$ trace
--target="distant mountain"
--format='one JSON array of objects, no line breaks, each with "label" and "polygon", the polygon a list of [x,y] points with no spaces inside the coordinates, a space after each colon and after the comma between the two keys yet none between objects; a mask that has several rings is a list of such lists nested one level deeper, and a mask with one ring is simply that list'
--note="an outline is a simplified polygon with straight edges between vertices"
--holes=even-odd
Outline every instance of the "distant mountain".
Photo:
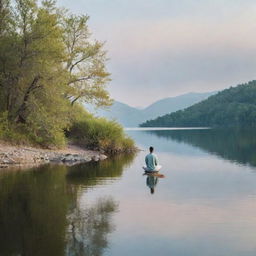
[{"label": "distant mountain", "polygon": [[95,109],[88,105],[84,106],[88,111],[93,113],[97,116],[115,120],[122,124],[123,126],[128,127],[136,127],[141,123],[147,121],[145,120],[153,119],[159,116],[185,108],[201,101],[216,93],[217,92],[211,92],[207,93],[189,93],[175,97],[166,98],[158,101],[143,109],[135,108],[123,103],[116,101],[114,103],[109,109]]},{"label": "distant mountain", "polygon": [[115,101],[113,105],[110,108],[106,109],[94,109],[90,106],[84,106],[87,110],[95,115],[100,117],[104,117],[111,120],[115,120],[119,122],[121,124],[126,127],[129,127],[138,126],[138,124],[144,121],[143,115],[142,111],[136,108],[130,107],[129,105],[116,101]]},{"label": "distant mountain", "polygon": [[184,109],[194,104],[206,99],[210,96],[216,94],[216,92],[208,92],[206,93],[189,93],[175,97],[173,97],[165,98],[154,103],[149,106],[143,110],[144,118],[145,120],[149,120],[166,114],[169,113],[174,112],[178,110]]},{"label": "distant mountain", "polygon": [[153,120],[147,121],[140,125],[143,127],[173,127],[178,126],[189,127],[208,126],[212,127],[223,126],[256,126],[256,80],[224,90],[199,103],[192,105],[184,110],[180,110],[157,118]]}]

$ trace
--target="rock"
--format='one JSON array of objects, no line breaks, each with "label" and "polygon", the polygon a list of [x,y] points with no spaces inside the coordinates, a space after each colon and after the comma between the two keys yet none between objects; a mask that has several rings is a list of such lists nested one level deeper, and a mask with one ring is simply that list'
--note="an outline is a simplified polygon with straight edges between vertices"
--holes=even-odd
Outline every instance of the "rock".
[{"label": "rock", "polygon": [[92,160],[96,162],[100,160],[100,156],[98,155],[94,155],[92,158]]},{"label": "rock", "polygon": [[92,157],[90,156],[85,156],[85,161],[88,162],[92,161]]},{"label": "rock", "polygon": [[61,156],[62,157],[58,156],[54,156],[49,158],[49,162],[59,163],[62,162],[63,157]]},{"label": "rock", "polygon": [[88,162],[92,160],[91,157],[83,155],[75,154],[67,154],[60,160],[65,163],[67,162],[70,163],[84,163]]},{"label": "rock", "polygon": [[2,162],[4,164],[11,164],[9,160],[10,159],[3,159]]},{"label": "rock", "polygon": [[0,168],[2,169],[3,168],[8,168],[8,165],[0,164]]},{"label": "rock", "polygon": [[24,157],[20,156],[13,156],[12,159],[8,158],[12,161],[12,164],[19,164],[23,163],[32,162],[32,158],[29,158],[25,156]]},{"label": "rock", "polygon": [[2,161],[2,163],[7,164],[16,164],[19,163],[9,157],[7,155]]},{"label": "rock", "polygon": [[64,162],[71,162],[76,161],[72,155],[70,154],[66,154],[62,159],[61,161]]},{"label": "rock", "polygon": [[73,165],[81,163],[86,163],[92,161],[96,161],[96,162],[104,160],[107,158],[103,150],[94,152],[93,151],[81,150],[74,151],[70,150],[71,153],[64,153],[60,151],[52,151],[54,150],[49,151],[42,149],[26,148],[22,148],[11,146],[9,146],[8,149],[0,148],[0,168],[5,168],[12,165],[29,165],[27,164],[35,165],[42,164],[50,162],[60,164]]},{"label": "rock", "polygon": [[107,159],[107,156],[103,154],[102,153],[99,157],[99,161],[100,159],[101,161]]}]

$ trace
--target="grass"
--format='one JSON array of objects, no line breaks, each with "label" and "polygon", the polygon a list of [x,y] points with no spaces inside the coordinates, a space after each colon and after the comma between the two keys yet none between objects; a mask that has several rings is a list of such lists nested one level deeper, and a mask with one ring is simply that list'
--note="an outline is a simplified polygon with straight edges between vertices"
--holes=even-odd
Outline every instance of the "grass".
[{"label": "grass", "polygon": [[116,122],[101,118],[97,118],[85,111],[80,105],[74,107],[71,115],[70,116],[70,126],[65,131],[61,129],[57,129],[54,125],[48,124],[46,119],[44,122],[44,120],[35,127],[33,125],[29,126],[28,124],[16,124],[8,122],[8,113],[3,113],[0,117],[0,140],[4,141],[11,144],[38,146],[45,148],[58,148],[65,147],[68,140],[82,147],[87,149],[100,150],[110,154],[126,152],[132,152],[137,151],[133,140],[125,134],[122,126]]},{"label": "grass", "polygon": [[74,123],[69,132],[69,138],[77,144],[83,147],[96,150],[102,150],[110,154],[120,152],[130,152],[135,151],[135,146],[134,142],[131,138],[126,135],[121,125],[114,121],[110,121],[103,118],[96,118],[92,116],[88,115],[87,117]]}]

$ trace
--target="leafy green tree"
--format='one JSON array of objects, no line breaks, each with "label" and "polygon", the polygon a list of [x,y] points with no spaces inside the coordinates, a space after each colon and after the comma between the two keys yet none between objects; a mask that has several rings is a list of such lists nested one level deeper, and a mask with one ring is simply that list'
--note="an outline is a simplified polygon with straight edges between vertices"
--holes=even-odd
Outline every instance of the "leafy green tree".
[{"label": "leafy green tree", "polygon": [[107,59],[106,57],[106,53],[103,49],[103,44],[97,41],[92,41],[90,37],[91,37],[87,24],[89,16],[85,15],[77,16],[73,15],[63,16],[62,24],[64,31],[64,41],[66,48],[67,58],[65,66],[69,76],[67,82],[69,86],[69,90],[66,96],[70,100],[72,105],[79,100],[94,103],[99,106],[103,106],[110,105],[112,102],[105,88],[105,84],[109,81],[109,74],[106,70],[105,63]]},{"label": "leafy green tree", "polygon": [[[0,139],[4,138],[12,141],[19,140],[27,141],[45,146],[64,146],[66,141],[65,133],[78,123],[89,123],[97,128],[91,132],[87,130],[86,124],[80,132],[87,141],[92,134],[95,141],[109,148],[129,147],[134,144],[124,136],[122,128],[114,123],[96,119],[81,108],[83,102],[92,103],[98,106],[107,106],[113,103],[106,88],[110,75],[106,70],[106,53],[103,48],[104,44],[92,39],[87,24],[89,17],[85,15],[74,15],[65,10],[57,8],[55,0],[44,0],[39,3],[35,0],[0,0]],[[112,143],[106,136],[101,135],[107,125],[107,133],[111,133],[115,137]]]}]

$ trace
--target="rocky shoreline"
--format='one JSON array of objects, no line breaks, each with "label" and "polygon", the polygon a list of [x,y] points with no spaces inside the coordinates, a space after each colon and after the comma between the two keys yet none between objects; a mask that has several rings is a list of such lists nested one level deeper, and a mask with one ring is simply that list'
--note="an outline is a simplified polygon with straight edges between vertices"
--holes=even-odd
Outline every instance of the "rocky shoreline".
[{"label": "rocky shoreline", "polygon": [[69,145],[66,149],[60,150],[48,150],[35,148],[31,147],[21,146],[14,146],[2,144],[0,142],[0,168],[18,167],[27,166],[36,166],[49,163],[61,164],[72,165],[82,163],[86,163],[92,161],[100,161],[104,160],[108,157],[100,151],[85,150],[73,145]]}]

